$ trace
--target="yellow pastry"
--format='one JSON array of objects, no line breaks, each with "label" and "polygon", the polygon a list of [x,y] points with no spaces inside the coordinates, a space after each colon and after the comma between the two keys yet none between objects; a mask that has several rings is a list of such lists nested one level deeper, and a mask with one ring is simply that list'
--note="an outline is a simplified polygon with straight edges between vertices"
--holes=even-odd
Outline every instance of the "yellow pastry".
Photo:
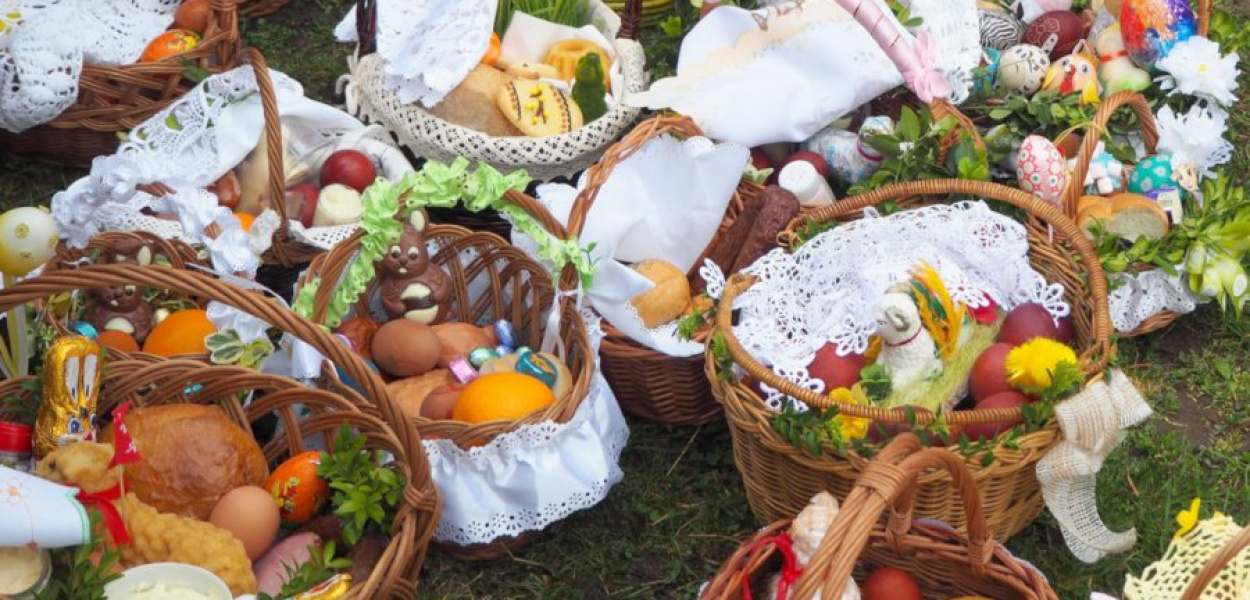
[{"label": "yellow pastry", "polygon": [[495,63],[497,68],[501,69],[510,76],[522,79],[561,79],[562,75],[554,66],[547,64],[517,60],[506,57],[500,57]]},{"label": "yellow pastry", "polygon": [[[611,66],[611,62],[607,53],[603,48],[593,42],[579,39],[568,39],[556,43],[549,49],[543,62],[554,67],[565,81],[570,81],[575,77],[577,65],[581,58],[585,55],[592,52],[599,54],[603,67],[604,73],[609,73]],[[605,76],[605,87],[608,80]]]},{"label": "yellow pastry", "polygon": [[583,125],[583,117],[579,107],[563,92],[544,82],[529,80],[519,80],[505,84],[498,92],[496,98],[499,108],[512,124],[524,134],[533,137],[542,137],[566,133],[579,128]]}]

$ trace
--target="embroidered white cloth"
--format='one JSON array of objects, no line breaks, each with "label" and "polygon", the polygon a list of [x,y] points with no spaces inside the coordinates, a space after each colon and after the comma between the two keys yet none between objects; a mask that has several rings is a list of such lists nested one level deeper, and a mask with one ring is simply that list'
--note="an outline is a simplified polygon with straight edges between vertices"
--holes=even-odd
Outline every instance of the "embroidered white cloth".
[{"label": "embroidered white cloth", "polygon": [[78,81],[83,64],[118,65],[133,63],[139,58],[147,44],[170,25],[180,0],[0,0],[0,19],[5,27],[0,27],[0,128],[17,133],[52,120],[75,102],[78,96]]},{"label": "embroidered white cloth", "polygon": [[1129,333],[1150,317],[1165,311],[1187,314],[1194,311],[1201,299],[1190,292],[1182,274],[1172,275],[1158,269],[1134,273],[1111,274],[1109,278],[1114,287],[1108,296],[1109,310],[1113,326],[1120,333]]},{"label": "embroidered white cloth", "polygon": [[1055,407],[1055,415],[1063,435],[1060,441],[1038,463],[1036,469],[1047,507],[1058,522],[1068,547],[1078,559],[1088,563],[1096,562],[1109,554],[1126,551],[1136,543],[1135,528],[1124,532],[1111,532],[1099,516],[1096,498],[1096,478],[1104,461],[1127,435],[1126,429],[1146,420],[1153,412],[1126,374],[1116,369],[1108,373],[1108,381],[1098,381]]},{"label": "embroidered white cloth", "polygon": [[[793,254],[777,248],[744,270],[759,280],[736,300],[734,308],[742,310],[734,331],[745,348],[756,358],[768,357],[772,369],[779,375],[822,394],[824,382],[810,377],[806,368],[819,348],[831,342],[843,353],[864,353],[877,326],[878,302],[889,287],[907,278],[911,269],[926,259],[937,270],[953,298],[972,307],[986,306],[986,296],[1007,310],[1028,301],[1043,304],[1055,319],[1070,314],[1060,284],[1050,284],[1030,266],[1025,228],[1011,218],[991,211],[983,201],[928,206],[880,217],[873,211],[865,217],[815,236]],[[778,411],[785,396],[765,387],[767,405]]]},{"label": "embroidered white cloth", "polygon": [[0,547],[21,547],[32,543],[42,548],[57,548],[85,544],[90,538],[87,514],[80,502],[75,499],[78,489],[53,483],[23,472],[0,466],[0,493],[4,500],[0,502]]},{"label": "embroidered white cloth", "polygon": [[[800,142],[847,113],[904,82],[902,75],[864,27],[832,0],[806,0],[800,8],[779,14],[777,7],[753,12],[724,5],[700,21],[683,41],[676,76],[657,81],[647,91],[625,100],[631,105],[653,109],[669,109],[691,116],[710,137],[752,146],[775,142]],[[963,101],[971,82],[971,72],[980,59],[976,4],[973,0],[911,0],[911,13],[921,17],[937,45],[936,66],[955,89],[954,101]],[[891,24],[902,31],[902,25],[890,16]],[[758,19],[767,19],[767,28],[762,30]],[[905,43],[914,43],[909,33],[905,33]]]}]

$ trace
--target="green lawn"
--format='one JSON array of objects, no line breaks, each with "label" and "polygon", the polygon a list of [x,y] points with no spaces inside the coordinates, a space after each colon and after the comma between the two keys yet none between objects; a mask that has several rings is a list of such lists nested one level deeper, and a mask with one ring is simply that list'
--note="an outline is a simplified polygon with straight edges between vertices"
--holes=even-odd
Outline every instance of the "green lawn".
[{"label": "green lawn", "polygon": [[[741,481],[732,461],[729,433],[723,423],[696,429],[670,428],[633,422],[631,439],[622,461],[626,477],[603,504],[549,528],[534,545],[517,556],[488,563],[463,563],[432,552],[422,579],[422,598],[490,599],[507,598],[595,599],[602,598],[652,599],[691,598],[737,544],[757,527],[745,503]],[[1084,600],[1091,589],[1119,594],[1125,572],[1137,572],[1162,554],[1175,528],[1174,518],[1196,495],[1203,498],[1205,515],[1217,508],[1245,522],[1250,521],[1250,335],[1208,306],[1165,333],[1121,343],[1118,364],[1137,380],[1158,414],[1137,429],[1104,467],[1099,485],[1103,516],[1113,529],[1138,528],[1139,542],[1131,552],[1088,566],[1071,558],[1053,521],[1047,515],[1007,544],[1012,550],[1045,571],[1064,600]],[[247,40],[264,51],[272,66],[299,79],[310,96],[329,101],[350,48],[330,41],[332,27],[349,3],[344,0],[295,0],[294,5],[267,19],[245,23]],[[0,205],[42,204],[81,173],[0,159]],[[1250,119],[1244,110],[1234,112],[1237,153],[1234,171],[1243,180],[1250,161]]]}]

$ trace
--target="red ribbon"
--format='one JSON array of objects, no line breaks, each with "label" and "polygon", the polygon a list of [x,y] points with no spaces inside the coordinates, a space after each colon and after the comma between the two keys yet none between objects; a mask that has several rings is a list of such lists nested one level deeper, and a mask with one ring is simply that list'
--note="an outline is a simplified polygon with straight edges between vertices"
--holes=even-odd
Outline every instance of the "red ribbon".
[{"label": "red ribbon", "polygon": [[1127,50],[1122,49],[1117,51],[1110,53],[1104,56],[1100,57],[1101,62],[1106,63],[1123,58],[1130,56]]},{"label": "red ribbon", "polygon": [[[783,557],[783,562],[778,585],[776,600],[787,600],[791,586],[795,583],[804,570],[798,565],[796,556],[792,546],[792,541],[788,534],[784,532],[777,535],[758,539],[748,550],[748,555],[752,554],[761,547],[771,543]],[[750,588],[750,577],[743,577],[743,600],[754,600]]]},{"label": "red ribbon", "polygon": [[83,505],[94,505],[101,513],[104,523],[116,545],[130,545],[131,539],[124,522],[119,512],[113,503],[121,498],[119,485],[98,493],[87,493],[80,490],[75,498]]}]

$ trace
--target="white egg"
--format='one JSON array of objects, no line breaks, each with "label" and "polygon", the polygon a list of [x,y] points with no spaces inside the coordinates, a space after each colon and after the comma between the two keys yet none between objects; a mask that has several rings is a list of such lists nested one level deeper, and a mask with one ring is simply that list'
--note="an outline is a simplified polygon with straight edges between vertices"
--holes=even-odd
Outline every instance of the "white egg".
[{"label": "white egg", "polygon": [[42,265],[50,259],[56,247],[59,237],[53,219],[49,213],[39,208],[31,207],[19,207],[0,215],[0,271],[10,275],[18,276],[26,274]]},{"label": "white egg", "polygon": [[1009,91],[1016,91],[1026,94],[1033,94],[1041,87],[1045,73],[1051,62],[1046,52],[1042,48],[1028,44],[1019,44],[1004,50],[1000,56],[997,74],[997,82],[1000,88]]},{"label": "white egg", "polygon": [[1033,135],[1026,138],[1021,145],[1017,158],[1017,178],[1020,189],[1052,203],[1058,203],[1063,193],[1067,180],[1067,166],[1059,149],[1049,140],[1041,136]]}]

